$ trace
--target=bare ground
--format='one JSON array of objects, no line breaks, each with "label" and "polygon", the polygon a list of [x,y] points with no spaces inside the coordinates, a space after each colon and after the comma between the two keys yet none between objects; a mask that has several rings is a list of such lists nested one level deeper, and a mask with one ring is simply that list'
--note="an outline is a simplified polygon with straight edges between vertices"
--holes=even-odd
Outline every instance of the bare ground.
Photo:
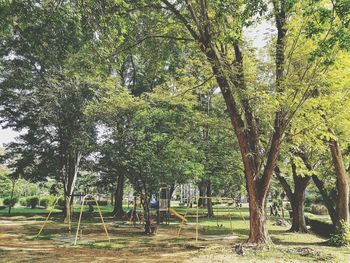
[{"label": "bare ground", "polygon": [[[145,236],[142,229],[122,226],[118,227],[115,223],[109,222],[108,227],[112,242],[107,242],[101,224],[88,224],[83,229],[83,237],[78,246],[50,239],[54,237],[68,237],[66,225],[56,222],[50,222],[44,232],[43,240],[33,238],[40,228],[43,221],[40,217],[35,220],[20,218],[0,218],[0,262],[191,262],[195,263],[220,262],[226,263],[231,262],[259,262],[263,263],[272,262],[318,262],[315,258],[285,257],[280,255],[276,258],[269,256],[265,257],[243,256],[237,255],[234,250],[235,244],[243,241],[238,239],[226,239],[220,240],[216,238],[211,241],[201,241],[197,244],[193,239],[193,231],[183,230],[181,237],[177,237],[177,227],[159,228],[157,236]],[[83,243],[84,239],[94,242]],[[73,232],[70,237],[74,237]]]}]

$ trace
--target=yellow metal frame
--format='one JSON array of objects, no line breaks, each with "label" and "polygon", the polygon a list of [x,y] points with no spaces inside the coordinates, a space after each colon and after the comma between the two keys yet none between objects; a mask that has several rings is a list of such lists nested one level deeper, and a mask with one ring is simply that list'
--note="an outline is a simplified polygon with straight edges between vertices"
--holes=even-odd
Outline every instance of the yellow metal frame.
[{"label": "yellow metal frame", "polygon": [[98,209],[99,214],[107,237],[109,242],[110,242],[110,236],[109,236],[107,228],[103,219],[103,217],[99,206],[96,197],[94,195],[88,194],[89,195],[85,195],[82,201],[81,206],[79,218],[78,225],[76,232],[75,241],[74,240],[74,245],[78,244],[77,243],[78,236],[81,223],[83,209],[85,202],[86,197],[92,197],[95,202]]},{"label": "yellow metal frame", "polygon": [[[63,196],[58,196],[53,204],[53,205],[50,210],[49,213],[46,218],[41,228],[36,236],[35,236],[36,238],[39,237],[39,236],[43,230],[45,226],[48,221],[49,218],[55,207],[55,206],[57,203],[60,197],[61,197]],[[70,225],[69,228],[70,230]],[[69,221],[70,223],[70,220]]]},{"label": "yellow metal frame", "polygon": [[[189,208],[191,203],[193,204],[193,199],[197,200],[196,201],[197,206],[196,211],[196,242],[198,242],[199,230],[199,207],[198,202],[199,204],[199,199],[208,199],[220,201],[232,201],[232,203],[234,203],[234,199],[233,198],[225,197],[213,197],[199,196],[195,196],[190,199],[190,201],[187,206],[185,213],[184,218],[186,218],[188,211]],[[231,209],[228,209],[229,216],[230,222],[230,226],[232,232],[233,230],[232,220],[231,213]],[[179,236],[183,225],[184,225],[185,221],[186,220],[182,220],[179,227],[178,234],[177,236]],[[241,210],[239,209],[241,217],[242,217],[244,222],[246,222],[245,219],[242,214]]]}]

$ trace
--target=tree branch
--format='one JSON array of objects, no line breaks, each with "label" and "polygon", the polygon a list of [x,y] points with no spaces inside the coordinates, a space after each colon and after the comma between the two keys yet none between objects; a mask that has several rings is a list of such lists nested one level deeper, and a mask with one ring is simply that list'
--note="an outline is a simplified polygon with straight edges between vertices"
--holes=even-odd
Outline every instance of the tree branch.
[{"label": "tree branch", "polygon": [[200,39],[198,35],[191,25],[184,16],[180,13],[178,9],[167,0],[162,0],[162,1],[169,9],[175,16],[178,20],[180,20],[183,24],[188,30],[192,36],[196,41],[200,41],[198,40]]},{"label": "tree branch", "polygon": [[194,41],[193,39],[189,38],[182,37],[178,37],[163,35],[148,35],[150,36],[146,36],[140,39],[133,44],[120,50],[119,50],[112,54],[112,55],[116,55],[119,53],[127,51],[133,48],[134,48],[139,45],[143,42],[149,39],[156,38],[161,38],[174,40],[179,41]]},{"label": "tree branch", "polygon": [[278,166],[276,166],[275,169],[275,174],[280,183],[284,190],[289,200],[292,201],[293,199],[293,195],[294,195],[290,186],[284,177],[281,175],[280,170]]}]

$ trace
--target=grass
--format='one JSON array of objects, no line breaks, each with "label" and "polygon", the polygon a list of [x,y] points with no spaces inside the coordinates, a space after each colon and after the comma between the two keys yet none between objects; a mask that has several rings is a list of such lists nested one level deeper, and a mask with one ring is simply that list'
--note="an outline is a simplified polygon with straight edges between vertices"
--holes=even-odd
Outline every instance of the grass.
[{"label": "grass", "polygon": [[[136,228],[116,224],[116,220],[111,215],[113,206],[103,206],[102,208],[112,241],[107,242],[96,208],[92,218],[84,214],[83,225],[83,236],[93,241],[86,243],[80,242],[78,246],[88,256],[94,257],[99,250],[103,256],[107,253],[117,253],[118,257],[125,257],[132,261],[138,261],[140,255],[144,259],[158,261],[162,255],[172,255],[171,259],[179,259],[183,257],[193,257],[199,260],[192,262],[215,261],[220,261],[223,256],[229,257],[231,262],[240,262],[240,257],[233,252],[233,248],[236,243],[244,242],[248,237],[249,231],[248,208],[231,208],[231,219],[229,218],[227,209],[219,206],[214,207],[215,218],[199,217],[199,237],[214,235],[233,235],[239,238],[233,241],[221,240],[205,241],[200,239],[198,243],[195,242],[196,220],[194,216],[197,212],[196,208],[188,209],[188,223],[183,228],[178,237],[179,220],[171,218],[170,225],[163,224],[159,226],[158,235],[154,236],[143,235],[143,228]],[[274,261],[278,259],[296,262],[312,261],[317,262],[324,260],[331,262],[346,262],[350,257],[350,250],[342,248],[333,248],[324,245],[325,239],[312,234],[300,234],[287,232],[288,228],[275,225],[276,218],[270,217],[268,224],[269,233],[275,246],[268,249],[247,251],[244,262]],[[56,210],[43,232],[41,238],[33,238],[40,228],[48,209],[35,209],[15,207],[11,217],[7,217],[7,211],[0,211],[0,215],[13,221],[21,227],[19,241],[21,246],[32,247],[34,243],[39,246],[51,244],[56,247],[49,253],[55,253],[56,248],[67,248],[73,259],[76,252],[75,248],[66,243],[60,243],[50,238],[67,236],[67,226],[63,223],[62,214]],[[40,255],[35,252],[28,254],[24,253],[29,263],[36,257],[45,257],[49,255]],[[296,249],[307,248],[317,251],[302,256]],[[16,260],[17,254],[6,251],[1,251],[7,259],[14,257],[14,262],[22,260]],[[173,207],[179,213],[185,213],[186,207]],[[77,222],[75,217],[72,227],[72,235],[74,235]],[[205,214],[206,209],[199,209],[199,215]],[[76,206],[74,210],[76,217],[80,208]],[[7,244],[6,240],[0,240],[2,244]],[[171,262],[167,258],[164,262]],[[11,233],[17,233],[13,229]],[[290,251],[286,249],[295,249]]]}]

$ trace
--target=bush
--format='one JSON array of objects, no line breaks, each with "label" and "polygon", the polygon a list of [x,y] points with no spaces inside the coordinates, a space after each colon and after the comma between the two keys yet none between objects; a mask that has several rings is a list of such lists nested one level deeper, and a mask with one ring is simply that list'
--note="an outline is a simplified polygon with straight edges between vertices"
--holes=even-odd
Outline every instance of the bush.
[{"label": "bush", "polygon": [[314,204],[322,204],[323,202],[322,196],[318,194],[310,194],[305,197],[305,206],[307,207],[311,207],[313,203]]},{"label": "bush", "polygon": [[45,208],[46,208],[51,205],[52,205],[53,201],[52,197],[48,196],[44,196],[46,197],[42,197],[40,200],[40,206],[44,207]]},{"label": "bush", "polygon": [[305,217],[306,221],[306,224],[310,226],[312,231],[313,232],[322,236],[326,237],[330,237],[333,232],[334,234],[334,228],[333,224],[332,224],[317,220],[308,218],[309,217]]},{"label": "bush", "polygon": [[311,207],[305,207],[304,209],[304,213],[305,212],[311,213],[312,211]]},{"label": "bush", "polygon": [[[98,200],[97,202],[99,206],[106,206],[108,205],[108,201],[106,200]],[[96,204],[95,200],[86,200],[85,204],[86,203],[88,205],[96,205]]]},{"label": "bush", "polygon": [[20,198],[19,202],[21,206],[27,206],[27,198],[23,197],[25,198]]},{"label": "bush", "polygon": [[32,208],[30,209],[35,209],[39,202],[39,198],[36,196],[30,196],[32,197],[27,197],[27,206],[30,207]]},{"label": "bush", "polygon": [[326,215],[328,214],[328,210],[327,209],[324,205],[318,204],[315,204],[311,205],[311,213],[318,215]]},{"label": "bush", "polygon": [[349,246],[350,244],[350,232],[348,224],[343,220],[340,223],[340,225],[336,227],[335,232],[336,233],[332,234],[329,240],[329,244],[333,246],[339,246],[337,247],[345,246]]},{"label": "bush", "polygon": [[292,210],[292,208],[290,202],[287,202],[285,205],[285,209],[288,210]]},{"label": "bush", "polygon": [[98,200],[98,205],[101,206],[107,206],[108,204],[107,200],[100,200],[99,202]]},{"label": "bush", "polygon": [[60,197],[57,202],[56,204],[57,208],[63,211],[64,210],[66,205],[65,200],[65,198],[64,197]]},{"label": "bush", "polygon": [[18,198],[14,197],[12,199],[9,197],[7,197],[3,199],[3,204],[6,206],[12,207],[18,202]]}]

